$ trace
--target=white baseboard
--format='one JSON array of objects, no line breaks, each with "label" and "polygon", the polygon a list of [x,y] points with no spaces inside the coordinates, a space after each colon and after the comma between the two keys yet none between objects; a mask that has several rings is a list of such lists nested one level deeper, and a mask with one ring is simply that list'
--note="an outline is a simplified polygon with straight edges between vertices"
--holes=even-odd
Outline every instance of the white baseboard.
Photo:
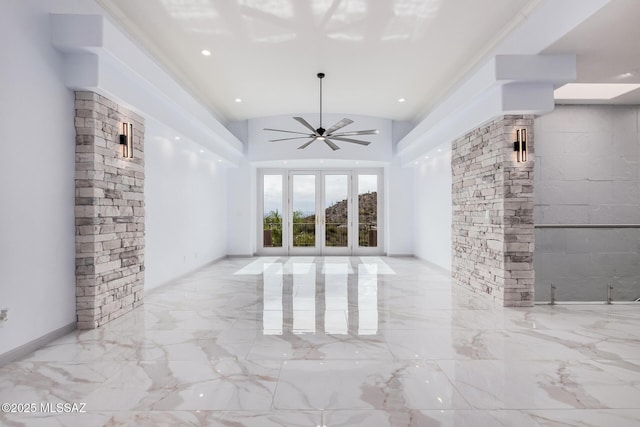
[{"label": "white baseboard", "polygon": [[227,258],[227,256],[221,256],[198,267],[185,273],[178,276],[156,286],[151,289],[145,289],[144,294],[145,296],[169,285],[181,280],[186,277],[202,269],[206,268]]},{"label": "white baseboard", "polygon": [[418,259],[427,264],[434,269],[438,270],[443,273],[449,275],[452,273],[451,269],[448,269],[434,263],[418,256],[413,256]]},{"label": "white baseboard", "polygon": [[0,355],[0,366],[1,366],[19,359],[30,354],[51,342],[76,330],[76,322],[71,323],[46,334],[14,349]]}]

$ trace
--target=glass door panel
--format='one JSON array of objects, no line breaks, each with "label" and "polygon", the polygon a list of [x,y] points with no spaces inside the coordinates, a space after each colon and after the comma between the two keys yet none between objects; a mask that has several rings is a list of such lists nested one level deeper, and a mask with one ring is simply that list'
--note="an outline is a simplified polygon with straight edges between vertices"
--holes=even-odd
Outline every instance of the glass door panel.
[{"label": "glass door panel", "polygon": [[374,174],[368,175],[363,174],[358,176],[358,247],[378,247],[378,175]]},{"label": "glass door panel", "polygon": [[258,171],[258,191],[257,252],[262,255],[270,254],[293,255],[372,255],[382,253],[384,245],[382,229],[384,220],[382,208],[382,172],[374,169],[360,170],[272,170]]},{"label": "glass door panel", "polygon": [[315,251],[317,240],[316,232],[317,216],[317,193],[316,189],[317,179],[316,174],[292,173],[290,177],[291,181],[291,201],[290,218],[291,240],[290,245],[292,250],[298,248],[314,249],[312,251],[301,252],[308,253]]},{"label": "glass door panel", "polygon": [[283,174],[275,175],[264,175],[263,180],[263,214],[262,229],[263,237],[262,244],[263,248],[281,248],[283,244]]},{"label": "glass door panel", "polygon": [[324,244],[325,248],[349,248],[349,216],[350,212],[349,191],[349,175],[345,174],[328,174],[324,176],[324,215],[323,219],[324,225]]}]

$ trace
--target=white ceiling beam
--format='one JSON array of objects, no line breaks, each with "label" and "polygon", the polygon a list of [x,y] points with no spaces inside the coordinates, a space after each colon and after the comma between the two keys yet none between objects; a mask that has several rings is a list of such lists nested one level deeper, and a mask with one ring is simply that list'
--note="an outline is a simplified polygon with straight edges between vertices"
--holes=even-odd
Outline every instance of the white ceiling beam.
[{"label": "white ceiling beam", "polygon": [[576,55],[537,55],[542,51],[605,6],[611,0],[541,0],[519,18],[520,22],[488,56],[488,60],[470,72],[468,76],[450,92],[448,96],[407,134],[397,145],[396,151],[405,167],[442,143],[449,142],[497,116],[507,114],[543,114],[553,110],[553,88],[576,80]]},{"label": "white ceiling beam", "polygon": [[423,156],[435,147],[460,136],[497,116],[512,114],[544,114],[554,109],[553,88],[576,79],[576,55],[500,55],[491,59],[471,78],[462,85],[437,109],[420,123],[398,143],[396,152],[400,157],[403,165],[408,165],[417,158]]},{"label": "white ceiling beam", "polygon": [[144,116],[152,117],[172,129],[179,135],[189,139],[212,151],[234,165],[238,165],[244,155],[244,145],[215,117],[168,74],[161,68],[141,49],[104,17],[97,15],[83,15],[51,14],[51,34],[52,44],[65,54],[65,83],[70,89],[95,91],[109,97]]}]

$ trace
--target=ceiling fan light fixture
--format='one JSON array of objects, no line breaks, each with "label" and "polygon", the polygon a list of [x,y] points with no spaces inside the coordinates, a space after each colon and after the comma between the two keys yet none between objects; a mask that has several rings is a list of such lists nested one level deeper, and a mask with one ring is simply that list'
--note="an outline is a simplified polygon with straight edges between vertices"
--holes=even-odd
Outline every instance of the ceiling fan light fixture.
[{"label": "ceiling fan light fixture", "polygon": [[336,123],[328,129],[323,129],[322,114],[322,80],[326,74],[318,72],[317,76],[320,82],[319,89],[320,87],[320,104],[319,127],[315,128],[306,120],[301,117],[292,117],[312,133],[306,133],[297,131],[293,131],[278,129],[266,128],[262,129],[268,131],[283,132],[293,134],[304,135],[295,137],[274,139],[269,140],[269,142],[276,142],[312,138],[302,145],[297,148],[302,149],[307,147],[315,141],[322,141],[330,148],[335,151],[341,148],[333,141],[346,142],[366,146],[370,145],[371,141],[365,141],[344,137],[379,134],[379,130],[375,129],[355,131],[337,132],[339,130],[353,123],[352,119],[344,118]]}]

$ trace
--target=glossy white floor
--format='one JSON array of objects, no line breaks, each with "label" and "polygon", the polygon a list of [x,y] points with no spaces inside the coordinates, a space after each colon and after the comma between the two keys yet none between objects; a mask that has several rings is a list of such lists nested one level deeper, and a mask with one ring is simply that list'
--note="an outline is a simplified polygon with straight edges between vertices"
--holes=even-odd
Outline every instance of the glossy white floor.
[{"label": "glossy white floor", "polygon": [[475,426],[640,426],[640,305],[540,306],[530,309],[503,309],[461,289],[452,289],[449,278],[420,261],[407,258],[347,257],[260,258],[224,260],[147,295],[143,307],[98,330],[70,334],[24,359],[0,368],[0,402],[31,403],[86,403],[84,414],[0,414],[0,425],[20,426],[165,425],[260,426]]}]

